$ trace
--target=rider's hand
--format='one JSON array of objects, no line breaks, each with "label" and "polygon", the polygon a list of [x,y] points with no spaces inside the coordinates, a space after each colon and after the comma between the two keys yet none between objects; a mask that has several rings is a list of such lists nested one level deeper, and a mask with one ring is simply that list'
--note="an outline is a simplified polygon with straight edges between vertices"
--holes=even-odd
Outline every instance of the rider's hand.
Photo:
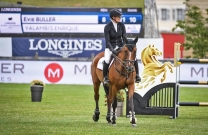
[{"label": "rider's hand", "polygon": [[115,55],[117,55],[117,51],[113,49],[113,50],[110,51]]}]

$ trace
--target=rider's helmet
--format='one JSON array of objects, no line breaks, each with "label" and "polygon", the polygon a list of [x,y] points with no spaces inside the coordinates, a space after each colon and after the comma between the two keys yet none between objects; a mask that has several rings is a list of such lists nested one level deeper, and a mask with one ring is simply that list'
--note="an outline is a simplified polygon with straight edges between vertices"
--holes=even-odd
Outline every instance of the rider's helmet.
[{"label": "rider's helmet", "polygon": [[112,16],[121,17],[122,15],[122,14],[120,10],[118,9],[112,9],[110,12],[110,18],[114,17]]}]

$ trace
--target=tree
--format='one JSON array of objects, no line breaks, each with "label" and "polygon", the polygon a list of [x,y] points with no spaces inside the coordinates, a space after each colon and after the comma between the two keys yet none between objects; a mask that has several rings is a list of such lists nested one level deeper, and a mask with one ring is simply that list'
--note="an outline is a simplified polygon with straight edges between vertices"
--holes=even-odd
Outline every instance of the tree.
[{"label": "tree", "polygon": [[[183,20],[178,20],[176,26],[171,30],[175,32],[176,28],[181,28],[182,31],[180,33],[184,35],[185,35],[186,40],[184,44],[183,45],[185,49],[186,50],[193,49],[193,53],[194,57],[199,58],[205,58],[208,53],[208,27],[205,25],[208,25],[208,18],[203,17],[202,14],[201,10],[196,6],[192,6],[188,4],[188,1],[190,0],[185,0],[187,1],[183,3],[185,4],[187,8],[186,9],[185,19]],[[208,9],[206,9],[206,12],[208,16]]]}]

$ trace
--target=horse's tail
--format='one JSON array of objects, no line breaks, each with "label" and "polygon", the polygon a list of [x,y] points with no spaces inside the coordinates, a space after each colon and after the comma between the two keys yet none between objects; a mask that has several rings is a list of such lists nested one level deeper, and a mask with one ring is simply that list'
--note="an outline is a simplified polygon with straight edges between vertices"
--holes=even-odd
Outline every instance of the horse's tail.
[{"label": "horse's tail", "polygon": [[96,72],[97,69],[97,65],[100,59],[104,56],[104,52],[100,52],[102,53],[97,54],[94,58],[91,64],[91,73],[92,79],[93,81],[99,78]]}]

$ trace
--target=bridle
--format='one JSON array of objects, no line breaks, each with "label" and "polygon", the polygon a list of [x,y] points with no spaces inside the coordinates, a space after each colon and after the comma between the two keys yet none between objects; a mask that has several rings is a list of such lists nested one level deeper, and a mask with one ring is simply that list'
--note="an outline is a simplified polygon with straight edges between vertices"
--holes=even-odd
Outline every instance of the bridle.
[{"label": "bridle", "polygon": [[[126,71],[126,73],[123,73],[117,69],[115,62],[114,63],[114,67],[120,75],[122,75],[126,77],[127,79],[129,76],[129,74],[134,72],[134,63],[136,60],[137,59],[133,60],[125,59],[126,60],[121,60],[117,55],[113,54],[112,54],[115,60],[117,60]],[[125,46],[136,46],[133,44],[128,44]],[[118,53],[124,48],[122,47],[120,47],[118,51]],[[130,65],[132,66],[129,66]]]}]

